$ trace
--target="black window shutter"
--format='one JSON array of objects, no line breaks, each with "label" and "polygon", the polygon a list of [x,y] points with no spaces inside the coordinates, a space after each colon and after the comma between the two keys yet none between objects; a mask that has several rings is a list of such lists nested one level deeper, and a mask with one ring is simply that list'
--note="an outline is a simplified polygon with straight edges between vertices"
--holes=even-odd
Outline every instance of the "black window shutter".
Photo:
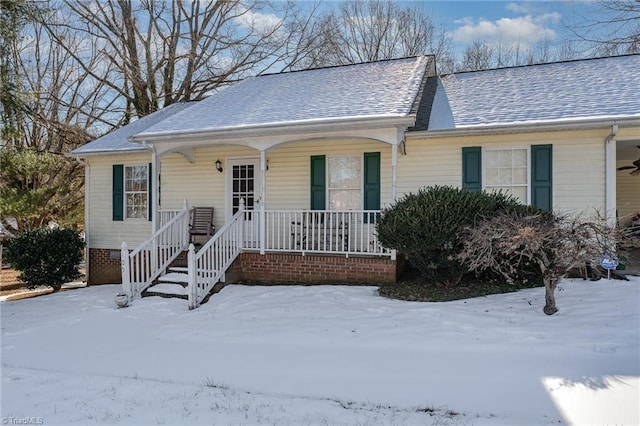
[{"label": "black window shutter", "polygon": [[462,188],[469,191],[476,192],[482,191],[482,160],[481,147],[462,147]]},{"label": "black window shutter", "polygon": [[326,158],[323,154],[317,156],[311,156],[310,165],[310,208],[313,210],[326,210]]},{"label": "black window shutter", "polygon": [[123,221],[124,217],[124,190],[123,169],[123,165],[117,164],[112,166],[112,221]]},{"label": "black window shutter", "polygon": [[551,211],[553,206],[552,195],[552,145],[531,145],[531,199],[532,205],[547,211]]},{"label": "black window shutter", "polygon": [[[381,185],[380,168],[380,152],[372,152],[370,153],[364,153],[364,210],[380,210],[380,189]],[[369,218],[365,215],[364,219],[366,224],[370,222]]]}]

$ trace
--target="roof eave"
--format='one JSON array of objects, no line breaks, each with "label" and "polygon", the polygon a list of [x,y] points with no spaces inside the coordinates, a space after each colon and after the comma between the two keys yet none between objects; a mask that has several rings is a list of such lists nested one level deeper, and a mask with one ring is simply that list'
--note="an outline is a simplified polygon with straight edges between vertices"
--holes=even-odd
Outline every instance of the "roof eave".
[{"label": "roof eave", "polygon": [[73,158],[85,158],[91,156],[99,156],[127,154],[129,153],[133,154],[138,153],[145,153],[150,152],[150,150],[141,145],[141,148],[137,149],[120,149],[104,150],[100,150],[81,152],[76,152],[72,151],[65,154],[66,157]]},{"label": "roof eave", "polygon": [[159,142],[170,141],[212,139],[221,138],[241,138],[277,134],[308,133],[321,132],[329,129],[333,131],[340,130],[368,128],[397,127],[410,127],[415,121],[415,113],[392,117],[386,116],[373,116],[355,119],[351,117],[342,119],[285,123],[223,129],[206,129],[193,131],[175,132],[166,132],[149,134],[141,133],[127,138],[131,142],[137,143],[146,142]]},{"label": "roof eave", "polygon": [[483,135],[533,132],[538,131],[542,132],[549,131],[571,130],[592,129],[606,127],[615,123],[622,127],[640,126],[640,116],[624,117],[601,117],[595,118],[557,121],[551,121],[532,123],[520,123],[478,126],[461,127],[452,129],[411,131],[406,133],[406,137],[436,138],[449,136],[454,137],[473,135]]}]

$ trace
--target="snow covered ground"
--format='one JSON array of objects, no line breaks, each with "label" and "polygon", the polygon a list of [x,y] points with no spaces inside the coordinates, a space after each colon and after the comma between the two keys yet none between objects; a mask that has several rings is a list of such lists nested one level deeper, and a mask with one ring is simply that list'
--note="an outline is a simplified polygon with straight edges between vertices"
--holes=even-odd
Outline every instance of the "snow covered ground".
[{"label": "snow covered ground", "polygon": [[640,277],[628,281],[563,281],[557,295],[560,312],[550,318],[542,313],[543,289],[444,303],[401,302],[378,297],[374,287],[322,286],[257,287],[229,285],[200,308],[189,312],[185,300],[153,298],[137,300],[127,309],[115,309],[114,299],[118,286],[93,287],[0,304],[2,324],[2,360],[1,415],[3,424],[121,424],[347,425],[482,424],[534,424],[583,423],[640,424]]}]

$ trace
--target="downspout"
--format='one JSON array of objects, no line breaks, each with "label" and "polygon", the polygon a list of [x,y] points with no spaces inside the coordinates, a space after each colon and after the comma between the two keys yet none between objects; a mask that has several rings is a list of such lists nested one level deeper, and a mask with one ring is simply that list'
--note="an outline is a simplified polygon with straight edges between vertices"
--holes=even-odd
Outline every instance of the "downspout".
[{"label": "downspout", "polygon": [[616,170],[616,142],[615,138],[618,133],[618,124],[613,122],[611,131],[605,140],[605,217],[609,225],[614,226],[616,225],[616,174],[615,176]]},{"label": "downspout", "polygon": [[84,161],[79,157],[75,157],[76,161],[85,167],[85,178],[84,187],[85,191],[84,198],[84,223],[85,245],[85,277],[87,285],[89,284],[90,260],[90,234],[89,230],[90,216],[89,202],[90,186],[90,167],[89,163]]},{"label": "downspout", "polygon": [[396,140],[392,145],[391,158],[392,187],[391,188],[391,198],[394,204],[397,200],[397,172],[398,150],[399,143],[403,143],[404,139],[404,131],[402,128],[398,128],[398,134]]}]

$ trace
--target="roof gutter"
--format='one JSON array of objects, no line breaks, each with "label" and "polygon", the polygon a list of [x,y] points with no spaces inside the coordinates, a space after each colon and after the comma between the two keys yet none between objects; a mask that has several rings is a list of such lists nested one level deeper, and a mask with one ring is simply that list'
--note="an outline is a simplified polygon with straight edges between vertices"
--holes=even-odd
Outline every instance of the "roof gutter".
[{"label": "roof gutter", "polygon": [[386,117],[374,116],[355,120],[351,118],[313,122],[281,123],[249,127],[239,127],[219,130],[209,129],[182,132],[144,133],[131,136],[127,139],[133,143],[148,142],[162,142],[167,141],[176,142],[186,140],[190,141],[205,140],[215,138],[238,138],[281,134],[304,133],[311,133],[325,131],[329,128],[333,131],[348,130],[373,127],[378,128],[402,126],[411,127],[415,122],[415,113],[399,117]]},{"label": "roof gutter", "polygon": [[539,132],[545,132],[565,130],[577,130],[602,128],[611,126],[612,121],[621,127],[634,126],[640,126],[640,117],[607,118],[606,117],[589,119],[564,121],[560,122],[544,122],[532,124],[518,124],[470,127],[453,129],[411,131],[406,133],[407,137],[424,138],[458,137],[476,135],[490,135],[499,134],[522,133],[538,131]]},{"label": "roof gutter", "polygon": [[85,158],[89,156],[96,156],[119,155],[131,153],[133,154],[140,153],[148,153],[149,149],[146,148],[141,145],[139,149],[114,150],[110,150],[98,151],[100,150],[82,152],[78,153],[72,152],[64,154],[66,157],[78,159]]}]

